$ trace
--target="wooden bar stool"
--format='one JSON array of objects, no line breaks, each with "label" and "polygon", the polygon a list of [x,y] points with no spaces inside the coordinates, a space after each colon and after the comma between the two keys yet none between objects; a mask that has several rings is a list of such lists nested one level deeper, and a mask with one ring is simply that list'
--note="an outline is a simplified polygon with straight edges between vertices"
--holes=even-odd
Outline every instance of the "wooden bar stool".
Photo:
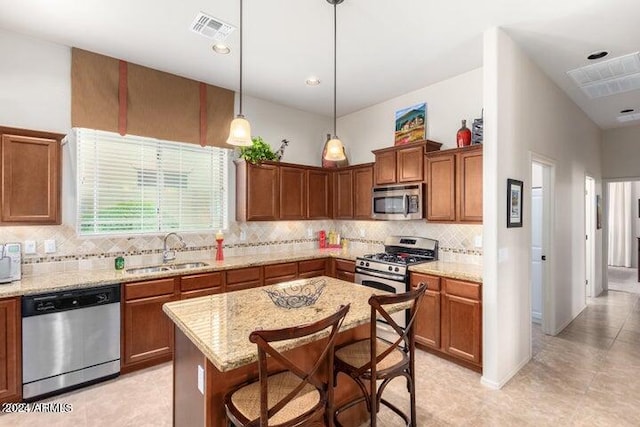
[{"label": "wooden bar stool", "polygon": [[[322,416],[326,425],[333,426],[333,386],[332,388],[334,346],[338,331],[350,307],[350,305],[340,307],[335,314],[310,324],[275,330],[260,330],[252,332],[249,337],[250,341],[257,344],[258,354],[259,379],[240,385],[225,396],[225,403],[227,418],[232,425],[245,427],[254,426],[264,427],[269,426],[288,427],[308,425],[313,420],[319,420]],[[305,371],[272,347],[271,343],[286,340],[300,338],[320,332],[331,327],[326,347],[321,351],[310,370]],[[267,354],[285,369],[269,374],[267,370]],[[327,366],[326,382],[314,376],[322,365]],[[309,358],[315,357],[310,353]]]},{"label": "wooden bar stool", "polygon": [[[426,285],[422,283],[419,288],[403,294],[381,295],[373,295],[368,301],[371,307],[371,338],[350,343],[335,350],[334,385],[337,385],[337,375],[342,372],[354,380],[364,395],[349,402],[336,409],[334,419],[335,425],[340,426],[337,417],[343,411],[364,401],[370,416],[370,427],[376,427],[380,405],[384,404],[404,420],[407,426],[416,427],[415,375],[415,320],[420,302],[426,290]],[[382,398],[383,391],[391,380],[400,376],[405,377],[410,398],[410,418],[393,404]],[[384,306],[411,301],[409,320],[404,330],[400,327],[386,310]],[[391,343],[377,337],[376,321],[378,317],[384,319],[398,335],[397,340]],[[377,380],[382,380],[381,386],[377,386]]]}]

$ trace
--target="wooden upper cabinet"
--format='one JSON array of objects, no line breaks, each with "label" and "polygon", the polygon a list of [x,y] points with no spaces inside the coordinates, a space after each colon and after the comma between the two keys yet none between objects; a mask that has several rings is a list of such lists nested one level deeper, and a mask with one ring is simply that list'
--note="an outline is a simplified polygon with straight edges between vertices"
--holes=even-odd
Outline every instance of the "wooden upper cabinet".
[{"label": "wooden upper cabinet", "polygon": [[307,219],[327,219],[331,218],[331,172],[323,170],[309,169],[307,172],[307,190],[306,194],[307,200]]},{"label": "wooden upper cabinet", "polygon": [[455,184],[456,158],[454,153],[448,152],[427,156],[427,163],[425,180],[427,183],[427,201],[426,205],[427,211],[426,216],[428,221],[456,221],[456,201],[455,196],[456,188]]},{"label": "wooden upper cabinet", "polygon": [[399,150],[396,152],[397,168],[396,174],[398,183],[421,181],[423,180],[424,146],[418,146]]},{"label": "wooden upper cabinet", "polygon": [[279,166],[274,164],[265,163],[259,164],[254,164],[239,160],[236,164],[236,221],[257,221],[264,220],[266,221],[279,219],[280,198],[279,197]]},{"label": "wooden upper cabinet", "polygon": [[279,210],[280,214],[279,218],[286,220],[300,220],[306,218],[307,205],[307,184],[306,182],[307,176],[305,168],[282,166],[279,171],[280,176],[279,181],[279,199],[280,205]]},{"label": "wooden upper cabinet", "polygon": [[482,202],[483,192],[483,163],[482,146],[478,146],[458,153],[457,160],[458,161],[457,168],[458,220],[464,222],[477,222],[481,223],[483,218],[483,206]]},{"label": "wooden upper cabinet", "polygon": [[366,165],[366,166],[353,169],[353,184],[354,208],[353,219],[371,219],[372,213],[372,198],[373,176],[373,165]]},{"label": "wooden upper cabinet", "polygon": [[396,146],[372,151],[375,155],[374,178],[375,185],[379,185],[422,181],[424,174],[424,153],[439,150],[442,144],[432,141],[427,140],[422,142],[416,142],[405,145]]},{"label": "wooden upper cabinet", "polygon": [[61,217],[60,212],[61,152],[60,143],[64,135],[17,129],[0,127],[2,138],[0,152],[0,203],[1,207],[0,222],[13,225],[20,224],[59,224]]},{"label": "wooden upper cabinet", "polygon": [[387,151],[385,152],[377,153],[375,156],[375,167],[374,165],[375,181],[375,185],[392,184],[397,182],[396,167],[396,151]]},{"label": "wooden upper cabinet", "polygon": [[353,172],[352,168],[347,170],[339,170],[335,172],[334,179],[334,218],[339,219],[352,219],[354,214],[353,203]]},{"label": "wooden upper cabinet", "polygon": [[21,342],[21,309],[20,298],[8,298],[0,300],[0,403],[11,402],[20,402],[22,394],[22,381]]}]

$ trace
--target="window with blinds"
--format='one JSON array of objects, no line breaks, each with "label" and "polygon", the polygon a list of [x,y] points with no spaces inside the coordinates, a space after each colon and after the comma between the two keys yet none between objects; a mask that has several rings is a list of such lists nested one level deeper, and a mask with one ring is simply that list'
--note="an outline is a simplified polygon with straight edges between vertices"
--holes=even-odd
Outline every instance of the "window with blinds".
[{"label": "window with blinds", "polygon": [[230,150],[216,147],[202,147],[194,144],[174,142],[127,135],[123,137],[115,133],[85,129],[75,129],[77,149],[77,215],[78,231],[80,235],[128,234],[180,231],[197,231],[225,229],[228,223],[228,170]]}]

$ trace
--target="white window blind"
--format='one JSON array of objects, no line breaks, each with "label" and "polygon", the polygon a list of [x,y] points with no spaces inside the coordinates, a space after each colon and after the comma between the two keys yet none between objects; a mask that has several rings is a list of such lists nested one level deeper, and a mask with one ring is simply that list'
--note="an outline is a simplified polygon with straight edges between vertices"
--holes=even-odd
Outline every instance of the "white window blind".
[{"label": "white window blind", "polygon": [[77,148],[77,211],[78,231],[80,235],[126,234],[184,231],[214,230],[227,228],[228,214],[227,206],[229,150],[216,147],[201,147],[193,144],[173,142],[127,135],[123,137],[115,133],[85,129],[75,129]]}]

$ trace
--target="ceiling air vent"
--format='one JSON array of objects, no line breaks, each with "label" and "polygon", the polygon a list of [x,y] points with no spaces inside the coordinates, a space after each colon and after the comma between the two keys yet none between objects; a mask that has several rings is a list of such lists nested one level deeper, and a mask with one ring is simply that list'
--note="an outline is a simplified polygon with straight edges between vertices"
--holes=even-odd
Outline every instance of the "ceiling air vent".
[{"label": "ceiling air vent", "polygon": [[640,89],[640,54],[636,51],[635,53],[600,62],[576,69],[572,70],[567,73],[583,91],[590,98],[597,98],[631,91]]},{"label": "ceiling air vent", "polygon": [[617,117],[618,122],[622,122],[620,123],[638,120],[640,120],[640,113],[636,113],[632,114],[625,114]]},{"label": "ceiling air vent", "polygon": [[209,15],[200,11],[195,18],[191,26],[191,30],[206,37],[220,42],[225,40],[235,29],[235,27]]}]

